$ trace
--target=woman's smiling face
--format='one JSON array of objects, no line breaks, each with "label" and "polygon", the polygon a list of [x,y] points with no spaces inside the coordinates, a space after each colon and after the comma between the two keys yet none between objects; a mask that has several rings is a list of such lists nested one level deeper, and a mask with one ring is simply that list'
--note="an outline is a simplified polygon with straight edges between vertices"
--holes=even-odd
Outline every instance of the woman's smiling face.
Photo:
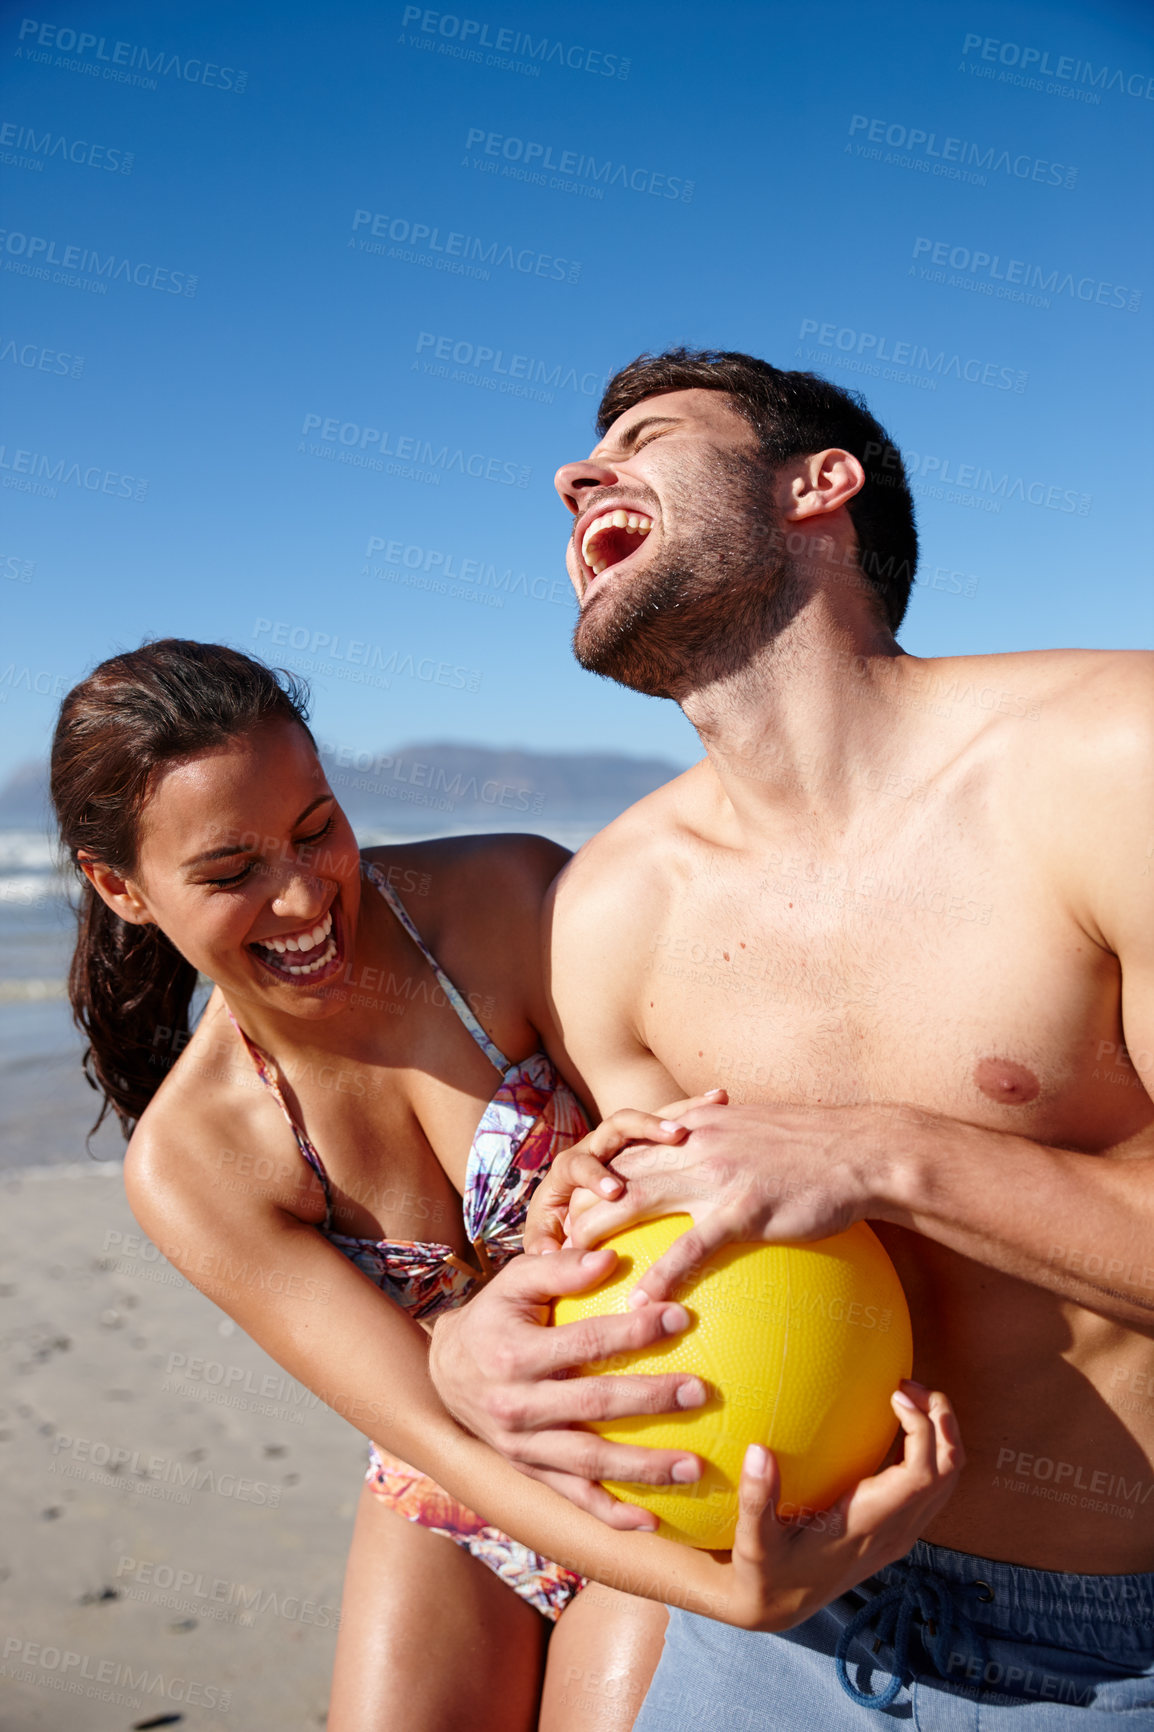
[{"label": "woman's smiling face", "polygon": [[[342,1008],[346,994],[337,986],[351,955],[360,897],[359,851],[349,823],[330,790],[318,756],[304,729],[289,720],[274,720],[214,748],[166,765],[157,775],[141,817],[136,864],[112,906],[128,920],[155,922],[188,961],[222,989],[234,1008],[247,1001],[297,1016],[324,1017]],[[107,901],[117,882],[89,873]]]}]

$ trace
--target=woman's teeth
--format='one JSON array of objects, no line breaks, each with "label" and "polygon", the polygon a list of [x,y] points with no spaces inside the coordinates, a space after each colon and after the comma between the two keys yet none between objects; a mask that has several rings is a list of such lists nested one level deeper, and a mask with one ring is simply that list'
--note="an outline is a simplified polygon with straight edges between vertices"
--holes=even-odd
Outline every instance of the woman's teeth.
[{"label": "woman's teeth", "polygon": [[[278,970],[296,976],[307,976],[327,965],[336,956],[336,946],[331,937],[333,918],[330,910],[313,929],[283,939],[275,938],[260,942],[257,948],[275,953],[279,957],[291,953],[297,953],[309,959],[299,963],[277,963]],[[323,950],[317,951],[322,944]]]},{"label": "woman's teeth", "polygon": [[312,949],[330,934],[332,927],[332,916],[330,911],[310,932],[301,933],[284,939],[274,938],[262,942],[262,947],[272,949],[279,953],[300,951],[306,952]]},{"label": "woman's teeth", "polygon": [[600,558],[594,548],[594,542],[601,532],[614,529],[643,536],[649,532],[653,525],[652,520],[643,514],[627,512],[623,509],[615,509],[596,519],[585,532],[582,543],[582,556],[590,570],[597,576],[612,562]]},{"label": "woman's teeth", "polygon": [[324,952],[314,961],[305,965],[287,965],[287,973],[296,976],[302,976],[314,973],[331,961],[336,956],[336,947],[331,938],[326,945]]}]

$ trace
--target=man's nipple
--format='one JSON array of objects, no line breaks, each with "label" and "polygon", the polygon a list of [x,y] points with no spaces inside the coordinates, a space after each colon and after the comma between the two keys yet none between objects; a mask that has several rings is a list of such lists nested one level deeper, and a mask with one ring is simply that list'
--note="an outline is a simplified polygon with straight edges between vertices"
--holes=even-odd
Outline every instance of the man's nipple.
[{"label": "man's nipple", "polygon": [[1040,1082],[1029,1069],[1013,1061],[995,1057],[988,1057],[981,1060],[974,1069],[973,1078],[978,1089],[990,1099],[1007,1106],[1024,1105],[1036,1099],[1040,1092]]}]

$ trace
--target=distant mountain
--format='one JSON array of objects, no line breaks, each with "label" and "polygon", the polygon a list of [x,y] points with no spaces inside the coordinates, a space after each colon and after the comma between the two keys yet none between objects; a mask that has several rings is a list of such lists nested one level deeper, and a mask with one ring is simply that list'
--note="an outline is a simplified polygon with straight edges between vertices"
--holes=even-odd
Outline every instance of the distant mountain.
[{"label": "distant mountain", "polygon": [[333,789],[353,819],[403,824],[405,811],[411,811],[414,823],[425,824],[429,812],[458,815],[471,821],[492,818],[503,824],[531,818],[581,818],[603,823],[683,771],[683,767],[665,759],[645,759],[610,753],[538,753],[514,748],[506,749],[451,742],[416,742],[378,753],[326,750],[322,758]]},{"label": "distant mountain", "polygon": [[[427,830],[431,814],[514,827],[533,819],[581,819],[600,825],[681,772],[683,767],[668,760],[607,753],[541,753],[447,741],[409,744],[375,753],[323,748],[323,762],[335,794],[356,823]],[[18,767],[0,788],[0,826],[42,828],[49,822],[46,764],[35,759]]]}]

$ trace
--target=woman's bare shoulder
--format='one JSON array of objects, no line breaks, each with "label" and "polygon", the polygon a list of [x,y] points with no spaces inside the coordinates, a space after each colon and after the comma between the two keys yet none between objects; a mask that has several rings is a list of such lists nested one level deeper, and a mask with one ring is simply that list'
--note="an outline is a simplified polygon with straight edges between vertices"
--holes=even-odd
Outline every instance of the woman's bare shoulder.
[{"label": "woman's bare shoulder", "polygon": [[379,868],[399,895],[434,896],[475,880],[479,871],[496,887],[525,890],[539,884],[542,894],[569,858],[569,850],[545,836],[531,833],[494,833],[437,838],[365,848],[362,857]]},{"label": "woman's bare shoulder", "polygon": [[547,838],[531,834],[457,836],[370,852],[423,938],[451,979],[466,993],[478,993],[503,1007],[502,1027],[488,1030],[505,1051],[512,1051],[541,1031],[544,1017],[541,919],[549,888],[570,857],[568,851]]},{"label": "woman's bare shoulder", "polygon": [[298,1167],[308,1174],[296,1153],[288,1127],[269,1109],[271,1102],[217,992],[191,1036],[174,1038],[181,1045],[171,1068],[134,1129],[126,1155],[125,1180],[130,1202],[138,1216],[188,1207],[196,1211],[220,1207],[224,1198],[263,1198],[284,1188],[289,1179],[294,1193],[299,1187]]},{"label": "woman's bare shoulder", "polygon": [[546,837],[532,834],[495,834],[445,838],[366,850],[365,855],[382,873],[433,950],[440,944],[452,945],[472,934],[487,941],[528,927],[535,931],[549,887],[570,858],[569,851]]}]

